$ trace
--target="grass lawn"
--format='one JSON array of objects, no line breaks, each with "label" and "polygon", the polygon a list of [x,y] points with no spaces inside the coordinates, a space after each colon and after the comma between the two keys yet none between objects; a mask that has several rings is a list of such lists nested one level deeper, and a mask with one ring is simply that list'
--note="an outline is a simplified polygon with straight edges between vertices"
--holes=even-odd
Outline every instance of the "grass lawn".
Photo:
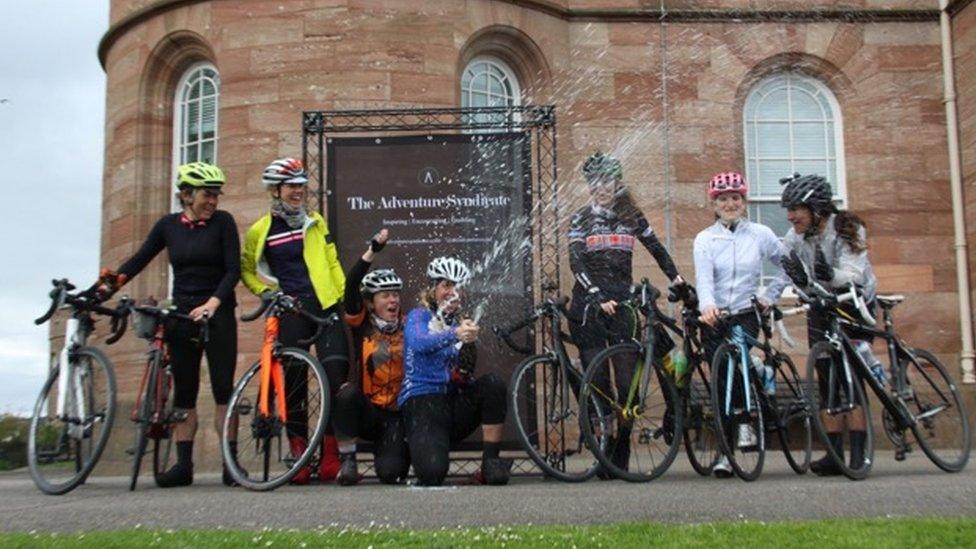
[{"label": "grass lawn", "polygon": [[56,546],[60,548],[83,547],[102,549],[139,546],[186,547],[313,547],[326,546],[369,547],[431,547],[485,546],[562,548],[599,546],[615,548],[628,547],[645,547],[649,545],[721,547],[729,546],[800,547],[976,547],[976,519],[938,519],[892,518],[768,523],[749,522],[690,525],[668,525],[652,523],[599,526],[550,526],[498,527],[428,530],[407,530],[336,528],[306,531],[266,529],[262,531],[216,530],[163,531],[137,530],[81,533],[77,534],[26,533],[0,534],[0,547]]}]

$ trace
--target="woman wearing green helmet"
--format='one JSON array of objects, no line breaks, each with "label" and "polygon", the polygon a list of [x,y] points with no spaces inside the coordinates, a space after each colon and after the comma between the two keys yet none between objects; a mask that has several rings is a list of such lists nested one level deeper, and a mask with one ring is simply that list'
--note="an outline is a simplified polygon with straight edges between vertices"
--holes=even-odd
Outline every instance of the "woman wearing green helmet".
[{"label": "woman wearing green helmet", "polygon": [[[163,250],[167,251],[173,274],[172,299],[179,312],[209,323],[209,339],[201,349],[195,340],[197,330],[180,323],[169,330],[168,334],[175,393],[173,406],[186,412],[186,420],[175,425],[177,463],[169,470],[156,477],[159,487],[185,486],[193,482],[192,448],[197,428],[196,402],[199,390],[200,365],[203,353],[206,353],[216,410],[214,416],[215,427],[219,436],[232,388],[237,351],[237,332],[234,289],[240,277],[240,244],[236,222],[230,214],[217,208],[225,177],[220,168],[202,161],[179,166],[176,184],[181,211],[163,216],[154,226],[138,251],[114,272],[103,268],[101,290],[105,293],[113,292],[139,273]],[[225,468],[223,481],[229,485],[233,483]]]}]

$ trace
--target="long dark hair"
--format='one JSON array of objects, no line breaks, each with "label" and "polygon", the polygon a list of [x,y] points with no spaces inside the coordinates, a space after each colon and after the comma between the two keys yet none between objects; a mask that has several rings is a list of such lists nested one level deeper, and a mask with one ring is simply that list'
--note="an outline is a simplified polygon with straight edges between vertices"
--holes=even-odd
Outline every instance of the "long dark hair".
[{"label": "long dark hair", "polygon": [[621,186],[618,190],[613,208],[614,212],[621,221],[636,224],[643,214],[636,205],[627,187]]},{"label": "long dark hair", "polygon": [[840,238],[846,241],[854,253],[860,253],[867,250],[867,244],[860,236],[859,231],[861,227],[866,227],[866,225],[860,217],[853,213],[848,211],[838,211],[834,220],[834,228]]}]

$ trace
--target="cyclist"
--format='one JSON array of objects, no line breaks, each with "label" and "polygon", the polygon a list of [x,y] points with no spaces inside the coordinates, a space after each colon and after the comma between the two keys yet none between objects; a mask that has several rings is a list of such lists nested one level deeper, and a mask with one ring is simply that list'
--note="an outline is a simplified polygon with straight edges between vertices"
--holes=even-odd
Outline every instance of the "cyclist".
[{"label": "cyclist", "polygon": [[[828,288],[845,290],[851,283],[855,284],[872,310],[878,282],[868,258],[865,226],[859,217],[850,212],[838,211],[833,202],[832,190],[825,178],[820,176],[795,174],[792,178],[781,180],[785,185],[781,200],[781,205],[787,209],[787,218],[792,226],[783,239],[789,255],[782,260],[785,273],[772,284],[768,295],[777,297],[791,280],[798,287],[805,288],[815,279]],[[850,466],[858,470],[864,463],[865,418],[862,406],[857,406],[851,413],[845,414],[851,449]],[[843,443],[844,417],[832,417],[824,414],[823,421],[832,445],[843,458]],[[812,308],[808,316],[808,333],[810,345],[823,340],[828,320]],[[820,476],[839,475],[841,471],[828,455],[811,463],[811,470]],[[874,340],[871,334],[855,327],[846,327],[849,338],[870,342]],[[826,376],[821,373],[821,395],[826,394]],[[853,318],[858,318],[859,313],[850,308]]]},{"label": "cyclist", "polygon": [[[623,175],[621,163],[615,157],[597,151],[585,161],[582,172],[589,186],[591,203],[578,210],[572,218],[568,235],[570,266],[575,278],[568,318],[572,337],[580,352],[580,360],[585,369],[599,352],[609,344],[630,340],[635,328],[629,314],[618,307],[618,301],[628,299],[632,278],[632,258],[635,241],[643,245],[653,256],[673,285],[684,284],[667,250],[658,239],[642,212],[637,208],[622,181]],[[622,469],[627,470],[630,451],[630,432],[622,426],[618,437],[628,442],[613,444],[612,462]],[[659,357],[671,349],[665,344],[658,344]],[[635,365],[617,365],[626,371]]]},{"label": "cyclist", "polygon": [[[225,178],[221,168],[200,161],[179,166],[176,180],[177,196],[183,211],[164,216],[155,224],[139,250],[115,271],[103,269],[100,289],[103,294],[112,293],[143,270],[155,256],[166,249],[173,272],[172,299],[179,312],[209,322],[209,340],[203,348],[198,343],[196,329],[179,322],[167,332],[174,387],[174,408],[187,419],[176,424],[174,430],[177,452],[177,462],[171,469],[156,476],[159,487],[187,486],[193,482],[193,445],[198,423],[196,408],[202,355],[206,353],[212,392],[216,406],[214,421],[218,436],[222,430],[226,407],[232,390],[237,351],[237,327],[234,309],[236,305],[234,289],[240,278],[240,244],[236,222],[229,212],[217,209]],[[234,485],[225,467],[222,481],[227,485]],[[230,441],[231,452],[236,454],[236,441]]]},{"label": "cyclist", "polygon": [[371,241],[367,249],[347,275],[344,302],[346,323],[352,328],[361,374],[361,382],[349,381],[337,391],[334,407],[334,416],[339,445],[341,467],[337,481],[340,485],[351,485],[359,482],[356,459],[356,438],[374,441],[374,468],[382,484],[393,484],[406,477],[410,468],[402,416],[396,403],[403,377],[403,316],[401,306],[402,280],[393,269],[379,269],[369,270],[376,253],[383,249],[388,239],[388,230],[382,229]]},{"label": "cyclist", "polygon": [[404,378],[397,402],[403,411],[410,456],[419,484],[431,486],[441,485],[448,471],[450,445],[464,439],[481,425],[483,450],[481,468],[475,476],[476,482],[497,485],[507,484],[512,460],[499,457],[507,405],[505,382],[493,372],[474,379],[479,327],[472,320],[460,318],[461,288],[470,278],[469,268],[458,258],[441,256],[431,261],[427,269],[428,287],[421,295],[421,305],[408,314],[404,335]]},{"label": "cyclist", "polygon": [[[281,157],[265,167],[262,180],[271,197],[270,212],[256,221],[247,231],[241,260],[242,280],[249,290],[265,299],[275,288],[299,299],[303,308],[317,317],[325,317],[337,312],[344,289],[345,279],[332,238],[321,215],[305,206],[307,177],[301,160]],[[330,384],[331,399],[348,374],[348,360],[327,359],[348,356],[347,340],[342,326],[338,324],[326,328],[314,343],[318,359],[322,362]],[[314,322],[297,315],[286,315],[280,319],[279,340],[283,346],[299,346],[299,340],[311,338],[319,327]],[[323,482],[335,479],[339,469],[337,442],[330,423],[324,439],[319,463],[318,478]],[[288,435],[290,447],[294,455],[301,455],[308,446],[308,433],[290,422]],[[313,469],[308,465],[291,480],[295,484],[308,484]],[[306,382],[296,379],[290,383],[286,378],[286,385]]]},{"label": "cyclist", "polygon": [[[710,362],[715,351],[728,335],[728,328],[722,330],[715,328],[721,312],[726,311],[731,315],[722,326],[740,325],[749,336],[758,337],[759,321],[753,310],[751,298],[758,293],[764,260],[772,262],[777,275],[782,254],[782,245],[771,229],[764,225],[750,222],[746,216],[748,192],[748,183],[740,173],[724,172],[713,176],[708,184],[708,196],[715,214],[715,223],[698,233],[694,241],[694,258],[696,281],[702,320],[706,325],[702,334],[704,349],[703,359]],[[745,448],[756,444],[757,436],[751,425],[741,424],[735,444],[731,447]],[[728,459],[724,454],[714,466],[714,475],[723,478],[732,477],[732,470]],[[759,299],[764,308],[776,301],[767,294]],[[774,379],[766,379],[767,391],[774,390]]]}]

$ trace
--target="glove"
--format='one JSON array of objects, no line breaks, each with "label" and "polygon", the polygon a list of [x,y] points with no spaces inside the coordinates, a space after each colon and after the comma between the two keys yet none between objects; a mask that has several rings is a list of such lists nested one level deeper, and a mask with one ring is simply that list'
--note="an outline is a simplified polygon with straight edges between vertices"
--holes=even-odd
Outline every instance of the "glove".
[{"label": "glove", "polygon": [[96,286],[96,294],[99,299],[106,299],[116,292],[124,285],[127,280],[127,276],[103,267],[100,271],[99,277]]},{"label": "glove", "polygon": [[821,247],[817,244],[815,251],[814,273],[817,279],[824,282],[830,282],[834,277],[833,268],[828,263]]},{"label": "glove", "polygon": [[274,291],[270,289],[265,289],[267,290],[262,291],[260,295],[260,298],[262,302],[267,302],[272,300],[274,293]]},{"label": "glove", "polygon": [[802,262],[794,249],[788,257],[783,257],[781,261],[783,269],[796,286],[801,287],[808,287],[809,281]]},{"label": "glove", "polygon": [[385,246],[387,242],[379,242],[375,236],[369,241],[370,249],[373,253],[377,253],[381,251]]}]

